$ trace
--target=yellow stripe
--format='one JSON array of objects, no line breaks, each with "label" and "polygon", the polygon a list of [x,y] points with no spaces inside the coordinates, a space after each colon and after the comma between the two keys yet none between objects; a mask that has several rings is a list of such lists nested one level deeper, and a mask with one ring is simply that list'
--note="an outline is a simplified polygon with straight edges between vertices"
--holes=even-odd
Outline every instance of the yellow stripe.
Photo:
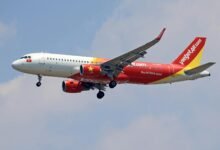
[{"label": "yellow stripe", "polygon": [[178,72],[173,75],[166,77],[157,81],[150,83],[153,84],[157,84],[167,82],[173,78],[177,77],[178,76],[184,75],[184,71],[190,69],[194,68],[200,65],[200,64],[202,57],[204,49],[203,47],[202,49],[199,53],[188,65]]}]

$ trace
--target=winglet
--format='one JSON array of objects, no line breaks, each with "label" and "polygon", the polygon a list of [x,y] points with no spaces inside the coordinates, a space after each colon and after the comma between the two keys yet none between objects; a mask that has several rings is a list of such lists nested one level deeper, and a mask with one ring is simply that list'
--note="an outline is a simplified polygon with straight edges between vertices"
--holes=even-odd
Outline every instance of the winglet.
[{"label": "winglet", "polygon": [[159,41],[162,37],[166,29],[167,28],[163,28],[163,29],[160,33],[156,38],[156,40],[158,40]]}]

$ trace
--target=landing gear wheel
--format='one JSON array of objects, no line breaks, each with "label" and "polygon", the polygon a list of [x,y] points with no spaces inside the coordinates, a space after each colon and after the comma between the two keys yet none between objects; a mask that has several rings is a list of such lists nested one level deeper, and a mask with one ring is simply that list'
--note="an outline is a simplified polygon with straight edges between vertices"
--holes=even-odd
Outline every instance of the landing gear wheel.
[{"label": "landing gear wheel", "polygon": [[36,85],[38,87],[42,86],[41,85],[41,82],[37,82]]},{"label": "landing gear wheel", "polygon": [[109,83],[109,87],[112,88],[116,87],[117,83],[115,80],[113,80]]},{"label": "landing gear wheel", "polygon": [[100,99],[102,99],[104,96],[105,95],[103,91],[99,91],[97,94],[97,98]]},{"label": "landing gear wheel", "polygon": [[40,75],[38,75],[38,82],[36,84],[37,87],[40,87],[41,85],[42,76]]}]

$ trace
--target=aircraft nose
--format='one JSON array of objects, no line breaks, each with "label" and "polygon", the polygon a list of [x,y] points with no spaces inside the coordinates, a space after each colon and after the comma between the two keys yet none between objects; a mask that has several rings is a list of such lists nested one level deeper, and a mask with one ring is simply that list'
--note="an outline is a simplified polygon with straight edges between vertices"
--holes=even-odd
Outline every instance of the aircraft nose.
[{"label": "aircraft nose", "polygon": [[15,70],[19,70],[19,69],[21,65],[21,63],[17,60],[15,60],[12,64],[12,68],[17,69]]}]

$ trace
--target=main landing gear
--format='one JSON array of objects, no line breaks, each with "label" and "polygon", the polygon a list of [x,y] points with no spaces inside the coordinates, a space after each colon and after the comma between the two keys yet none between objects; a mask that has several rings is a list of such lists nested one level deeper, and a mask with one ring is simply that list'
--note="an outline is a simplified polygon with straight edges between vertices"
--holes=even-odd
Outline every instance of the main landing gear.
[{"label": "main landing gear", "polygon": [[[105,95],[105,93],[101,90],[104,90],[100,87],[98,87],[99,91],[97,94],[97,98],[100,99],[102,99]],[[112,80],[109,84],[110,89],[111,88],[115,88],[117,86],[117,82],[114,80]]]},{"label": "main landing gear", "polygon": [[109,87],[112,88],[116,87],[117,86],[117,82],[114,80],[113,80],[109,83]]},{"label": "main landing gear", "polygon": [[[98,87],[99,91],[97,94],[97,97],[98,99],[102,99],[105,95],[105,93],[101,90],[104,90],[100,87],[102,86],[100,86]],[[111,88],[115,88],[117,86],[117,82],[114,80],[112,80],[109,84],[110,89]]]},{"label": "main landing gear", "polygon": [[38,82],[36,84],[37,87],[40,87],[41,85],[42,76],[40,75],[38,75]]},{"label": "main landing gear", "polygon": [[104,97],[105,93],[103,91],[99,91],[97,94],[97,98],[100,99],[102,99]]}]

